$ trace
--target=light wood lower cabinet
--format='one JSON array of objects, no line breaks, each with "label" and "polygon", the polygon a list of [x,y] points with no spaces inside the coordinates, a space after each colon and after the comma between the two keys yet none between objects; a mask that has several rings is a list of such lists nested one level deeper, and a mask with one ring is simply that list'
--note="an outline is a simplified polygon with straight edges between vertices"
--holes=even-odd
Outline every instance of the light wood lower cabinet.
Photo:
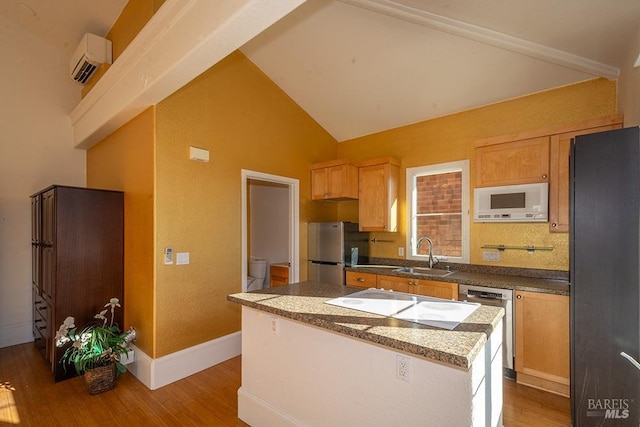
[{"label": "light wood lower cabinet", "polygon": [[458,284],[454,283],[422,279],[391,276],[377,275],[377,287],[388,290],[393,290],[399,292],[411,293],[423,296],[427,296],[439,298],[457,300],[458,298]]},{"label": "light wood lower cabinet", "polygon": [[570,333],[569,318],[569,296],[523,291],[516,291],[515,306],[515,366],[517,374],[517,382],[523,384],[569,397],[570,371],[570,354],[569,337]]},{"label": "light wood lower cabinet", "polygon": [[346,271],[346,277],[345,282],[347,286],[361,287],[366,288],[376,288],[377,284],[377,275],[372,273],[365,273],[353,271]]},{"label": "light wood lower cabinet", "polygon": [[271,264],[270,267],[270,287],[279,286],[284,286],[289,284],[289,266],[286,264]]},{"label": "light wood lower cabinet", "polygon": [[458,300],[458,284],[454,283],[437,281],[420,279],[416,286],[416,290],[414,293],[421,295],[452,300]]},{"label": "light wood lower cabinet", "polygon": [[415,287],[417,285],[418,279],[414,279],[402,277],[391,276],[377,275],[377,287],[382,289],[408,293],[414,293]]}]

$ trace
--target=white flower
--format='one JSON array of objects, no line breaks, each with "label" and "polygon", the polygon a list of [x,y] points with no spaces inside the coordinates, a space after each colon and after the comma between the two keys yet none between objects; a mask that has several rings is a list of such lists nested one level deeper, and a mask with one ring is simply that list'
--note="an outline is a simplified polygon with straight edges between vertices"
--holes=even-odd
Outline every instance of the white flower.
[{"label": "white flower", "polygon": [[103,310],[94,316],[95,319],[103,320],[103,326],[105,326],[108,320],[105,315],[106,314],[108,310],[107,309]]},{"label": "white flower", "polygon": [[62,335],[61,336],[60,331],[57,331],[55,336],[56,346],[59,347],[63,346],[66,343],[70,341],[70,340],[66,335]]},{"label": "white flower", "polygon": [[63,323],[59,328],[55,335],[56,346],[59,347],[70,341],[71,341],[68,335],[70,329],[75,327],[74,322],[75,321],[73,317],[70,316],[65,319]]},{"label": "white flower", "polygon": [[63,326],[66,326],[67,329],[70,329],[76,326],[75,325],[74,323],[75,321],[74,317],[70,316],[66,317],[66,318],[63,323]]},{"label": "white flower", "polygon": [[134,328],[133,327],[129,327],[131,328],[126,332],[125,339],[125,341],[127,344],[131,342],[136,340],[136,332]]},{"label": "white flower", "polygon": [[105,304],[104,308],[105,307],[111,307],[112,312],[113,311],[115,307],[121,307],[121,305],[119,303],[119,299],[117,298],[111,298],[109,303]]}]

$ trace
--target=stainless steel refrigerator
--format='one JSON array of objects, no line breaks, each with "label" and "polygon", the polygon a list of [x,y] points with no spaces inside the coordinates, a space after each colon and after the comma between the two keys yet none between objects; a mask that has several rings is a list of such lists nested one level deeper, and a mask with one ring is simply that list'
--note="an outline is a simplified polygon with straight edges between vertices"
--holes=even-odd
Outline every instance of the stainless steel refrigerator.
[{"label": "stainless steel refrigerator", "polygon": [[345,276],[345,266],[350,266],[354,263],[367,265],[369,257],[369,233],[358,231],[358,224],[349,222],[310,222],[308,226],[308,257],[309,261],[308,272],[309,280],[319,281],[332,284],[344,284]]},{"label": "stainless steel refrigerator", "polygon": [[640,136],[639,129],[635,127],[576,137],[572,144],[570,158],[570,233],[571,391],[572,421],[574,426],[640,426],[640,334]]}]

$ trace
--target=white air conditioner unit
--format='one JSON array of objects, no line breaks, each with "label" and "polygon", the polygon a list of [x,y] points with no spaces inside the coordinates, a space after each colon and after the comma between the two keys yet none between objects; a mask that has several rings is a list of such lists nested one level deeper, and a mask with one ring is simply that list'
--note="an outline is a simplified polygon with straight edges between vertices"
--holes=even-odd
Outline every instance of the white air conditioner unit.
[{"label": "white air conditioner unit", "polygon": [[70,74],[72,79],[80,83],[85,84],[94,73],[99,66],[105,63],[112,64],[112,45],[111,41],[91,33],[86,33],[72,56],[70,62]]}]

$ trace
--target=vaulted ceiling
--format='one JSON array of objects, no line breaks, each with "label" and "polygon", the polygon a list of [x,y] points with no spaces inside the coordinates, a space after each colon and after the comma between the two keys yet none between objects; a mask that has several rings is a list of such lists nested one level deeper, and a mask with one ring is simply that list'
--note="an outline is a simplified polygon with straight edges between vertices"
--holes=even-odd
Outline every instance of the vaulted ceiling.
[{"label": "vaulted ceiling", "polygon": [[[309,0],[239,48],[338,141],[344,140],[596,77],[616,78],[628,59],[640,25],[640,1],[636,0],[482,0]],[[68,58],[84,33],[106,34],[127,0],[95,1],[91,0],[5,0],[0,3],[0,14],[46,40]],[[631,52],[634,59],[640,52]]]}]

